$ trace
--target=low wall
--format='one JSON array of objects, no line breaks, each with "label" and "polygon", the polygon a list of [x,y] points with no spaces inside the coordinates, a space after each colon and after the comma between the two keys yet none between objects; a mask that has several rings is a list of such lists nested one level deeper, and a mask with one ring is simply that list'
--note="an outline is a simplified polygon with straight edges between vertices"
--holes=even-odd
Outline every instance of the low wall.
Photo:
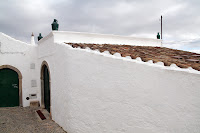
[{"label": "low wall", "polygon": [[90,43],[103,44],[107,43],[108,44],[122,44],[131,45],[148,46],[161,46],[161,40],[156,39],[140,38],[124,36],[112,35],[99,34],[89,33],[70,32],[61,31],[53,31],[54,39],[55,42],[60,43],[66,42],[81,43]]},{"label": "low wall", "polygon": [[66,44],[57,44],[55,50],[54,56],[45,57],[50,67],[51,77],[51,100],[52,118],[69,133],[134,133],[200,133],[200,93],[199,88],[200,82],[200,77],[199,72],[187,69],[173,70],[169,67],[160,66],[158,65],[145,63],[133,60],[100,53],[85,49],[76,49],[72,48]]}]

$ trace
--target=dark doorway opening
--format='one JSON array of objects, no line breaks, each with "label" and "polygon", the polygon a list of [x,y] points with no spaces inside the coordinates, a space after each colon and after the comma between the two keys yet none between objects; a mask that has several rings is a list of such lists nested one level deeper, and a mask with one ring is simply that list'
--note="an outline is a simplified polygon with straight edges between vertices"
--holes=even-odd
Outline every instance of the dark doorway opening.
[{"label": "dark doorway opening", "polygon": [[42,105],[50,114],[51,101],[50,92],[51,94],[50,89],[50,75],[47,63],[45,61],[45,64],[44,62],[42,66],[41,77],[42,82],[41,80],[42,85],[41,83],[42,87],[42,101],[41,99],[42,103]]},{"label": "dark doorway opening", "polygon": [[49,78],[49,74],[47,66],[45,64],[44,69],[44,74],[43,72],[44,76],[44,98],[45,110],[46,108],[49,113],[50,111],[50,91]]}]

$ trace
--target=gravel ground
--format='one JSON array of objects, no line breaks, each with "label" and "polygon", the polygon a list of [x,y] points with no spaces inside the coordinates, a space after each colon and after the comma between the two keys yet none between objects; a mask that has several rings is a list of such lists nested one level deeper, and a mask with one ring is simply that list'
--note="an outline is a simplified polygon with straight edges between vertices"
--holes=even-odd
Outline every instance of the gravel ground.
[{"label": "gravel ground", "polygon": [[66,133],[60,126],[50,119],[49,115],[46,110],[40,109],[43,112],[47,119],[43,120],[42,121],[36,112],[39,108],[35,108],[25,107],[26,108],[20,107],[10,107],[8,108],[0,108],[0,133]]}]

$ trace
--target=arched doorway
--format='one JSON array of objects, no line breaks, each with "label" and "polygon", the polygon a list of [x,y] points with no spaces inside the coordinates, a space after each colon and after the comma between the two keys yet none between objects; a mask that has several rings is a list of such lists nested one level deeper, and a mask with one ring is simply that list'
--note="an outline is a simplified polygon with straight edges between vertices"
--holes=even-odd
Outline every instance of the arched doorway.
[{"label": "arched doorway", "polygon": [[2,65],[4,66],[0,66],[0,107],[7,107],[22,106],[22,76],[18,69],[17,69],[14,67],[7,65]]},{"label": "arched doorway", "polygon": [[50,92],[51,94],[50,89],[50,75],[49,68],[47,62],[44,61],[42,64],[41,73],[41,103],[43,108],[45,108],[49,113],[51,109],[50,110],[51,104],[51,99]]}]

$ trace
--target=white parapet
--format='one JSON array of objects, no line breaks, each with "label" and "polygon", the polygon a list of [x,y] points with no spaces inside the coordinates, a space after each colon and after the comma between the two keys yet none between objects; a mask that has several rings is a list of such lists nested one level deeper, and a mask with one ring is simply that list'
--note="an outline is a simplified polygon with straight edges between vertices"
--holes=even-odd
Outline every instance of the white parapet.
[{"label": "white parapet", "polygon": [[111,35],[91,33],[82,33],[78,32],[60,31],[53,31],[54,41],[56,43],[68,42],[77,43],[87,43],[104,44],[116,44],[129,45],[146,46],[161,46],[161,40],[156,39],[144,38],[139,38],[128,36]]}]

